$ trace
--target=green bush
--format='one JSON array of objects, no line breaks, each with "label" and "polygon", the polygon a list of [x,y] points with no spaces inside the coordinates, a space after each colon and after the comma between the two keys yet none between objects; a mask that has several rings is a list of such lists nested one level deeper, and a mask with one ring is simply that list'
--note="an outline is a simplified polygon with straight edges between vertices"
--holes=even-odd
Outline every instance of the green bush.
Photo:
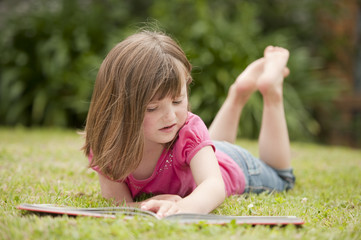
[{"label": "green bush", "polygon": [[[195,67],[194,75],[195,83],[192,88],[190,100],[194,111],[199,114],[209,125],[225,98],[228,88],[247,65],[258,58],[262,57],[264,48],[268,45],[278,45],[289,49],[291,53],[289,64],[291,75],[285,81],[284,87],[285,105],[291,139],[310,139],[320,133],[320,124],[312,115],[312,111],[316,105],[328,102],[337,95],[337,87],[332,80],[319,79],[313,72],[322,66],[320,59],[311,56],[314,39],[306,37],[316,28],[313,14],[317,8],[316,3],[309,1],[288,1],[284,0],[272,1],[195,1],[166,0],[157,0],[151,10],[153,16],[171,33],[179,40]],[[240,136],[256,138],[258,136],[262,114],[262,97],[258,94],[253,97],[244,109],[241,121]]]},{"label": "green bush", "polygon": [[[311,139],[318,135],[322,124],[313,116],[319,107],[333,99],[338,94],[333,80],[315,75],[315,71],[323,66],[322,58],[314,58],[318,38],[313,37],[316,27],[314,15],[319,3],[312,1],[292,1],[282,0],[272,1],[194,0],[151,0],[121,1],[73,0],[45,1],[38,0],[15,5],[11,12],[0,17],[2,25],[0,29],[0,50],[2,54],[0,61],[0,125],[23,125],[27,126],[44,125],[75,127],[83,127],[97,70],[106,53],[118,42],[141,26],[148,25],[157,25],[180,43],[194,67],[193,76],[195,80],[192,87],[190,100],[193,111],[201,116],[208,126],[225,98],[229,87],[241,71],[250,63],[263,55],[264,48],[268,45],[278,45],[288,48],[292,54],[288,65],[292,75],[285,80],[285,106],[291,139]],[[262,114],[262,97],[256,93],[244,108],[239,136],[256,138],[258,135]]]},{"label": "green bush", "polygon": [[[7,15],[1,29],[0,50],[2,54],[0,61],[1,76],[0,93],[0,124],[15,125],[19,124],[27,126],[41,125],[58,126],[78,126],[84,123],[87,112],[93,84],[96,74],[96,69],[100,64],[106,48],[109,32],[114,28],[115,18],[119,23],[127,13],[120,11],[108,13],[108,5],[95,1],[80,1],[65,0],[61,1],[33,1],[29,3],[25,1],[13,8],[11,14]],[[116,7],[122,7],[118,3]],[[116,17],[111,15],[117,13]]]}]

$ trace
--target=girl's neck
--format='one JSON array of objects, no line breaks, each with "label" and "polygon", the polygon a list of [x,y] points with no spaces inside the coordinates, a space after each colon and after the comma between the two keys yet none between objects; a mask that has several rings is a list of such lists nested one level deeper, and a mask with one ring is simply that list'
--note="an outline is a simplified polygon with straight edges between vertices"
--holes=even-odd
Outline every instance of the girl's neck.
[{"label": "girl's neck", "polygon": [[144,180],[150,177],[153,173],[159,159],[164,149],[164,146],[160,144],[154,144],[154,146],[145,146],[144,148],[142,160],[140,164],[136,170],[132,173],[133,177],[139,180]]}]

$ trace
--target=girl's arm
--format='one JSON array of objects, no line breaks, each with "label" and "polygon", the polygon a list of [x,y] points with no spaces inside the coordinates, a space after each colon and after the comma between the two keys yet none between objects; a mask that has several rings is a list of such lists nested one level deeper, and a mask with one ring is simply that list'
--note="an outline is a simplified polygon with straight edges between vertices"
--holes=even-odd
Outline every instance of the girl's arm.
[{"label": "girl's arm", "polygon": [[181,212],[198,213],[209,213],[223,202],[226,196],[225,187],[221,173],[215,154],[211,146],[206,146],[199,151],[192,159],[190,165],[197,187],[191,194],[186,197],[175,202],[158,200],[151,200],[142,204],[142,209],[149,210],[156,212],[158,215],[163,216]]},{"label": "girl's arm", "polygon": [[128,206],[137,206],[137,205],[133,200],[131,196],[131,194],[127,185],[123,182],[117,182],[109,180],[109,179],[102,175],[98,173],[101,190],[102,196],[107,199],[114,199],[117,205],[121,205],[125,203]]},{"label": "girl's arm", "polygon": [[212,146],[206,146],[199,151],[193,158],[190,163],[190,165],[197,187],[189,196],[183,199],[183,202],[178,203],[182,206],[188,211],[200,213],[209,213],[217,207],[224,201],[226,197],[226,193],[225,186],[218,162]]},{"label": "girl's arm", "polygon": [[[101,190],[102,196],[107,199],[114,199],[117,205],[121,205],[125,204],[127,206],[138,207],[142,203],[140,202],[134,202],[131,196],[131,194],[127,185],[123,182],[118,182],[112,181],[102,175],[98,173]],[[161,195],[157,195],[145,200],[144,202],[154,199],[155,200],[164,200],[169,201],[176,202],[182,199],[181,197],[177,195],[167,194],[163,194]]]}]

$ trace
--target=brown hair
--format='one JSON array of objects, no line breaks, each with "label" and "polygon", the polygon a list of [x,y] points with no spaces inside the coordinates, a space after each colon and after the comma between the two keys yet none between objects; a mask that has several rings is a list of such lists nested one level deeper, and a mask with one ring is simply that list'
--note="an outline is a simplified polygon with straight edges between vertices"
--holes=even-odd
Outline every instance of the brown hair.
[{"label": "brown hair", "polygon": [[154,97],[161,98],[170,95],[174,98],[180,94],[182,83],[181,76],[187,75],[187,86],[192,81],[190,74],[192,68],[184,53],[174,40],[162,33],[143,31],[130,36],[116,45],[109,53],[101,65],[97,76],[95,84],[85,129],[85,143],[83,150],[88,157],[92,151],[93,156],[90,167],[97,167],[106,175],[114,180],[123,180],[138,167],[142,159],[144,140],[142,126],[147,105]]}]

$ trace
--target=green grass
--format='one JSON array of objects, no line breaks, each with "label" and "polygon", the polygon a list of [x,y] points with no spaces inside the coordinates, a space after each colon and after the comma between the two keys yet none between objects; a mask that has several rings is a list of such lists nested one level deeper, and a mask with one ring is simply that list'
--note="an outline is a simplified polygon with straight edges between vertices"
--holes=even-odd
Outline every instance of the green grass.
[{"label": "green grass", "polygon": [[[164,221],[146,221],[142,219],[129,220],[117,219],[101,219],[82,217],[75,218],[63,217],[40,217],[20,211],[15,208],[19,203],[49,203],[81,207],[110,206],[110,202],[101,198],[96,174],[87,168],[87,160],[80,150],[83,140],[75,131],[41,129],[29,130],[20,128],[12,129],[0,128],[0,239],[198,239],[342,239],[361,239],[361,150],[301,143],[292,143],[293,163],[297,180],[295,189],[287,193],[241,196],[229,197],[214,213],[219,214],[246,215],[293,215],[303,218],[306,223],[301,229],[289,226],[283,228],[238,226],[231,224],[225,226],[189,225],[176,224]],[[255,154],[257,150],[257,142],[241,140],[238,142]]]}]

